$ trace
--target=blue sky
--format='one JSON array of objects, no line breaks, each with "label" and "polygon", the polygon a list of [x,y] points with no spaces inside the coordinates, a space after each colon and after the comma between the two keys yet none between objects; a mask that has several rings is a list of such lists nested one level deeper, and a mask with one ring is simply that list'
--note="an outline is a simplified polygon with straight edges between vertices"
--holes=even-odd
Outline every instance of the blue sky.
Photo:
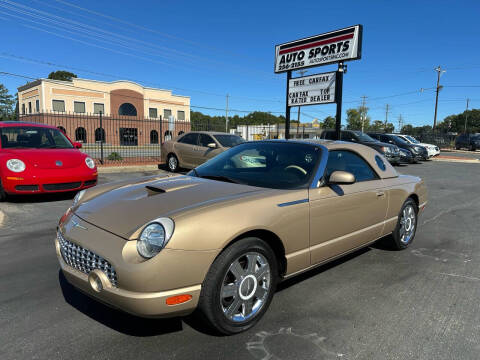
[{"label": "blue sky", "polygon": [[[191,96],[192,109],[211,114],[224,114],[223,110],[205,110],[194,106],[225,109],[225,94],[230,94],[229,107],[234,110],[258,110],[285,113],[285,74],[273,74],[274,45],[356,24],[364,25],[362,60],[348,62],[348,72],[344,78],[344,110],[360,105],[360,96],[366,95],[370,118],[385,120],[385,104],[390,104],[389,120],[396,124],[400,113],[406,122],[417,126],[433,123],[436,75],[434,68],[439,65],[448,70],[441,76],[441,84],[446,87],[440,93],[438,120],[442,120],[447,115],[464,111],[466,98],[470,98],[470,108],[480,108],[480,49],[478,45],[480,5],[479,1],[356,1],[329,2],[309,1],[300,2],[284,1],[154,1],[0,0],[0,18],[3,36],[0,52],[0,70],[32,77],[46,77],[50,71],[60,69],[72,70],[81,77],[101,80],[130,79],[149,86],[171,89],[178,94]],[[302,122],[335,114],[335,105],[302,107]],[[0,75],[0,81],[13,92],[27,79]],[[309,74],[334,70],[335,64],[309,69]],[[297,109],[292,107],[292,118],[296,118]],[[231,115],[246,113],[231,111]]]}]

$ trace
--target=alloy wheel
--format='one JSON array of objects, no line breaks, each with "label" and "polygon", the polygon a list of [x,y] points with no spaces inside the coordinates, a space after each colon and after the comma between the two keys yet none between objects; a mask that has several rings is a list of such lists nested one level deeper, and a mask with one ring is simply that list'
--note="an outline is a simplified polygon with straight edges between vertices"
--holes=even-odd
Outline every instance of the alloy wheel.
[{"label": "alloy wheel", "polygon": [[248,252],[232,262],[227,271],[223,280],[220,291],[220,302],[223,313],[228,320],[238,323],[240,323],[255,317],[263,307],[268,298],[272,283],[271,278],[270,266],[266,257],[258,252]]},{"label": "alloy wheel", "polygon": [[411,204],[404,207],[401,217],[400,222],[400,241],[404,244],[408,244],[411,240],[415,232],[416,222],[416,215],[415,210]]}]

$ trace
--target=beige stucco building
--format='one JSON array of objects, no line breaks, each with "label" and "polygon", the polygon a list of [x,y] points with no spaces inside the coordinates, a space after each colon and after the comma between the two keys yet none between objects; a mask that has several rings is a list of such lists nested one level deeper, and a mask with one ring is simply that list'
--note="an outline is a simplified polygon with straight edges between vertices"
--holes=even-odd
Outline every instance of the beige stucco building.
[{"label": "beige stucco building", "polygon": [[[72,139],[86,143],[97,142],[102,139],[107,143],[125,145],[138,145],[159,142],[159,134],[166,136],[175,136],[180,132],[190,130],[190,97],[171,94],[172,91],[141,86],[135,82],[121,80],[109,82],[74,78],[70,81],[62,81],[47,79],[39,79],[18,88],[19,109],[20,115],[25,120],[47,123],[61,128]],[[99,129],[98,119],[101,112],[103,122],[102,129]]]}]

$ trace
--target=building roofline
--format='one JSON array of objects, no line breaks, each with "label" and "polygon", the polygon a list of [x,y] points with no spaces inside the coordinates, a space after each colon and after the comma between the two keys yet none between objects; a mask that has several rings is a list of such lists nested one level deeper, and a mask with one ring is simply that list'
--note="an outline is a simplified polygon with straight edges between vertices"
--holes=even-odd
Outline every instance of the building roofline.
[{"label": "building roofline", "polygon": [[133,81],[128,80],[124,80],[104,81],[91,79],[79,78],[73,78],[72,81],[67,81],[59,80],[44,78],[40,78],[17,88],[18,91],[24,91],[32,87],[39,85],[42,81],[63,84],[72,84],[76,80],[81,80],[89,82],[93,82],[107,84],[112,84],[124,82],[136,85],[144,89],[169,92],[171,96],[186,98],[190,99],[190,96],[180,95],[172,93],[172,90],[157,88],[150,87],[144,86],[140,84]]}]

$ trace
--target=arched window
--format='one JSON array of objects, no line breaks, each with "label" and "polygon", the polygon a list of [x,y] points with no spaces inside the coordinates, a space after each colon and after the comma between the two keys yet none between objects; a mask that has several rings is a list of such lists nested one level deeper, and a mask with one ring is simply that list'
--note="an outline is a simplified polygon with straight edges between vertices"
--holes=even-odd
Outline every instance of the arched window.
[{"label": "arched window", "polygon": [[184,131],[179,131],[178,134],[179,137],[180,135],[184,134]]},{"label": "arched window", "polygon": [[157,131],[156,130],[152,130],[150,133],[150,143],[153,144],[158,144],[159,142],[159,136]]},{"label": "arched window", "polygon": [[65,135],[66,133],[66,129],[62,126],[57,126],[57,128],[63,132]]},{"label": "arched window", "polygon": [[170,130],[166,130],[168,131],[165,131],[164,136],[165,141],[173,139],[172,138],[172,132]]},{"label": "arched window", "polygon": [[95,131],[95,142],[101,142],[105,143],[105,130],[102,128],[97,128]]},{"label": "arched window", "polygon": [[75,141],[83,142],[85,143],[87,139],[87,134],[85,128],[81,127],[80,127],[75,130]]},{"label": "arched window", "polygon": [[119,115],[130,116],[137,116],[137,111],[134,105],[130,103],[122,103],[124,104],[120,105],[118,112]]}]

